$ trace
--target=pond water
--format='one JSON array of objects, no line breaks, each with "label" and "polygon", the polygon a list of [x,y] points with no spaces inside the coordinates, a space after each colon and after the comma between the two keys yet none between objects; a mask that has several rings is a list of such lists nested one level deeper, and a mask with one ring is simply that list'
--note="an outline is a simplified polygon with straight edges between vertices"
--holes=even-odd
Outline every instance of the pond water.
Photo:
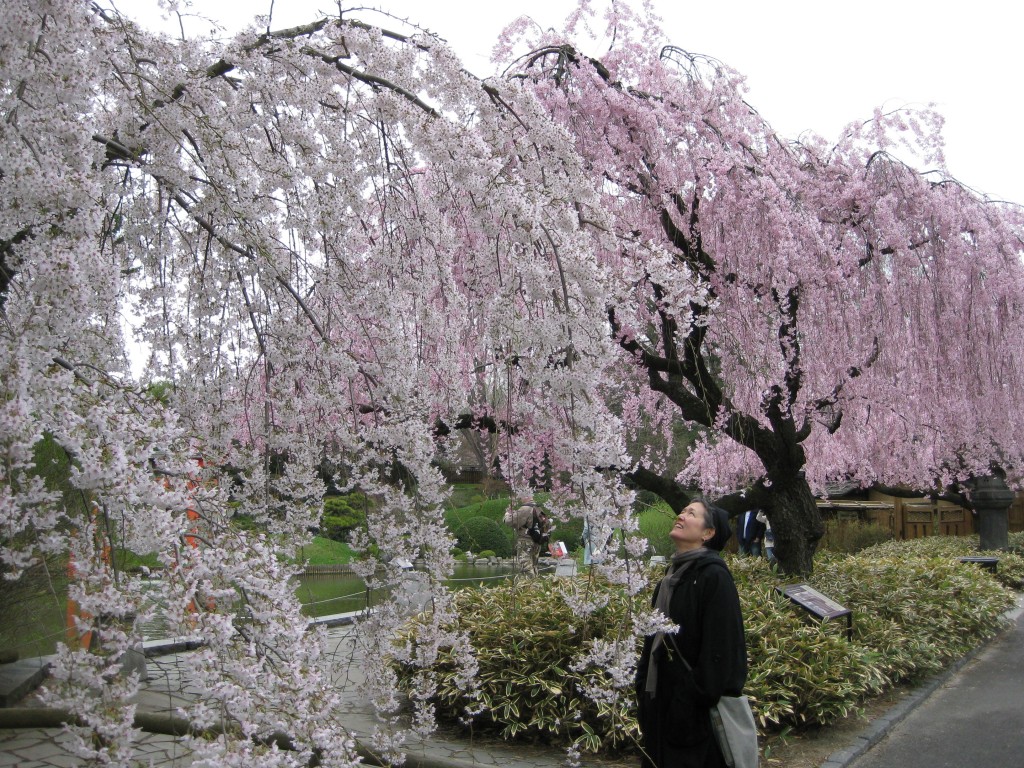
[{"label": "pond water", "polygon": [[[351,574],[301,576],[297,581],[296,592],[304,607],[303,612],[311,618],[341,613],[359,611],[382,601],[386,596],[381,590],[369,596],[361,578]],[[26,617],[17,632],[3,645],[23,657],[46,655],[54,652],[58,641],[64,641],[66,594],[62,591],[39,599],[31,612],[31,618]],[[470,588],[483,588],[502,583],[515,572],[511,565],[468,565],[458,564],[447,584],[453,589]],[[144,624],[142,630],[146,639],[164,638],[169,634],[161,619]]]}]

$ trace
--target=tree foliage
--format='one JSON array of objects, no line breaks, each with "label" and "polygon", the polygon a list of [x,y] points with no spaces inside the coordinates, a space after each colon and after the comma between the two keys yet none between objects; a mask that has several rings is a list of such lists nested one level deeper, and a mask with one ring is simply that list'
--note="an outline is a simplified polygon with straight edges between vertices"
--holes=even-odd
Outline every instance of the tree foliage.
[{"label": "tree foliage", "polygon": [[[199,758],[218,763],[354,762],[322,637],[309,632],[288,583],[295,555],[317,525],[327,487],[374,499],[353,541],[367,586],[401,585],[400,561],[425,559],[433,607],[431,626],[404,662],[426,669],[441,647],[467,648],[442,581],[452,567],[452,536],[438,521],[447,492],[434,458],[455,451],[455,430],[475,430],[518,497],[543,483],[554,518],[585,517],[595,530],[624,530],[625,550],[605,557],[601,572],[636,596],[645,578],[625,561],[641,553],[626,478],[677,505],[690,482],[718,492],[746,485],[770,509],[783,562],[805,570],[821,527],[809,493],[832,478],[951,484],[998,464],[1018,478],[1020,268],[1018,209],[984,200],[940,174],[919,175],[895,154],[906,138],[941,170],[934,115],[877,114],[836,143],[782,141],[743,100],[739,77],[722,66],[658,48],[661,33],[616,4],[614,44],[599,61],[570,40],[588,15],[583,4],[565,34],[526,41],[532,52],[492,79],[472,77],[440,39],[404,24],[388,30],[343,14],[279,32],[251,26],[229,40],[173,40],[148,32],[104,5],[67,0],[8,0],[0,13],[0,560],[9,578],[50,554],[72,559],[71,597],[83,608],[82,629],[93,629],[98,652],[62,648],[47,695],[73,713],[81,758],[131,763],[133,678],[109,675],[156,603],[173,632],[204,636],[186,681],[197,697],[184,714],[201,726],[216,716],[239,722],[245,735],[199,745]],[[385,656],[409,606],[402,589],[360,628],[369,699],[386,712],[399,706]],[[34,448],[44,434],[69,456],[69,480],[86,509],[73,509],[32,470]],[[106,555],[115,535],[121,547],[155,554],[167,572],[154,602],[136,577],[114,572]],[[679,478],[664,463],[679,419],[705,434]],[[641,425],[667,437],[633,460],[624,433]],[[132,380],[127,351],[138,342],[150,351],[143,382]],[[259,745],[283,728],[299,750],[285,757]],[[382,731],[375,743],[386,758],[398,753],[401,739]],[[412,701],[426,702],[432,679],[423,673]],[[457,675],[472,678],[475,661],[464,652]],[[516,26],[502,43],[523,49]],[[657,625],[643,614],[631,632]]]},{"label": "tree foliage", "polygon": [[[944,173],[939,116],[926,111],[877,112],[869,121],[849,125],[836,144],[812,136],[785,142],[745,100],[740,76],[720,63],[667,46],[658,51],[625,32],[627,38],[600,59],[588,57],[559,35],[542,36],[515,66],[554,119],[569,132],[602,204],[608,236],[599,240],[598,262],[616,276],[605,304],[612,336],[629,361],[618,370],[634,398],[625,400],[625,423],[638,431],[658,421],[668,441],[679,418],[704,430],[681,475],[666,474],[666,453],[644,455],[629,474],[634,483],[662,495],[677,510],[686,504],[688,485],[721,494],[745,490],[732,508],[765,507],[776,535],[776,552],[786,570],[807,572],[822,526],[811,494],[837,482],[900,484],[942,490],[999,468],[1019,478],[1020,342],[1022,281],[1021,208],[986,200]],[[927,173],[917,172],[901,155],[927,163]]]},{"label": "tree foliage", "polygon": [[325,537],[340,542],[347,542],[353,530],[365,525],[367,514],[367,506],[369,502],[363,494],[349,494],[340,496],[325,496],[323,504],[323,515],[320,521],[320,529]]}]

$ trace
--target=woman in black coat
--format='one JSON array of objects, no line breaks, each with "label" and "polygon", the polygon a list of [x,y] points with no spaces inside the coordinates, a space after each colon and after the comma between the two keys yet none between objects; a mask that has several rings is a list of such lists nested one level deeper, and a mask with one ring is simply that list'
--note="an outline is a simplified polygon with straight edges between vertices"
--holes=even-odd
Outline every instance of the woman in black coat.
[{"label": "woman in black coat", "polygon": [[659,633],[646,638],[637,671],[638,718],[643,740],[642,768],[724,768],[725,764],[711,730],[710,709],[722,695],[740,696],[745,683],[748,665],[739,599],[733,578],[719,552],[732,534],[725,511],[700,500],[693,500],[678,516],[670,534],[676,549],[666,575],[656,589],[652,603],[680,627],[675,635]]}]

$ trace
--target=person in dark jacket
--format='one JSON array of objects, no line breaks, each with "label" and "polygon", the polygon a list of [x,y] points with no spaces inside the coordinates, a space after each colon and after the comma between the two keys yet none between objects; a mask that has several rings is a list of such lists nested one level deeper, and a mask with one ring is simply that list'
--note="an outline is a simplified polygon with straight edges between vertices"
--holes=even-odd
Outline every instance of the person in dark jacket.
[{"label": "person in dark jacket", "polygon": [[762,520],[761,509],[754,508],[740,515],[738,523],[738,548],[741,555],[760,557],[762,553],[762,545],[765,537],[766,525]]},{"label": "person in dark jacket", "polygon": [[726,512],[700,499],[692,501],[678,516],[670,534],[676,548],[666,574],[654,591],[653,604],[679,626],[676,634],[658,633],[645,639],[637,671],[638,719],[643,738],[642,768],[724,768],[725,764],[710,727],[710,709],[722,695],[741,696],[747,673],[746,647],[739,599],[731,573],[719,553],[732,534]]}]

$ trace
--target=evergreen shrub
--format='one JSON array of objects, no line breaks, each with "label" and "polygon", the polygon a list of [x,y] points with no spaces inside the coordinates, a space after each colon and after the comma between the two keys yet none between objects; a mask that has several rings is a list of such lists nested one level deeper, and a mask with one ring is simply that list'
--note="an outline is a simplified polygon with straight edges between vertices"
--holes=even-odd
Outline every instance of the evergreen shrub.
[{"label": "evergreen shrub", "polygon": [[[918,680],[961,656],[1000,629],[1002,614],[1014,603],[1014,595],[988,573],[947,556],[934,557],[903,553],[893,544],[895,554],[867,553],[843,556],[819,553],[809,584],[853,611],[852,638],[848,638],[846,619],[818,622],[779,593],[777,588],[791,582],[770,568],[765,559],[727,557],[741,597],[748,645],[749,671],[746,688],[763,733],[830,723],[860,710],[865,702],[896,683]],[[439,686],[434,702],[441,719],[460,722],[468,709],[479,710],[474,727],[494,729],[506,738],[529,737],[574,744],[582,752],[630,747],[637,734],[632,686],[596,703],[586,695],[588,683],[609,674],[606,669],[577,668],[579,653],[591,643],[627,636],[632,607],[649,602],[650,589],[631,601],[620,587],[609,585],[592,572],[575,578],[518,579],[486,590],[462,590],[457,595],[460,629],[467,633],[479,664],[479,690],[469,692],[445,649],[432,669]],[[577,618],[567,606],[563,590],[586,595],[601,608],[590,618]],[[400,667],[399,676],[408,683],[414,671]],[[661,568],[651,571],[654,580],[664,572]]]},{"label": "evergreen shrub", "polygon": [[570,518],[565,520],[559,520],[555,521],[556,528],[551,534],[551,541],[561,541],[565,543],[567,549],[570,553],[575,551],[583,546],[582,538],[584,522],[582,518]]},{"label": "evergreen shrub", "polygon": [[357,493],[343,495],[325,496],[323,503],[323,514],[321,520],[321,532],[324,537],[339,542],[347,542],[351,531],[365,524],[367,499],[365,495]]},{"label": "evergreen shrub", "polygon": [[500,557],[511,557],[514,551],[514,533],[508,526],[485,517],[474,517],[466,520],[455,531],[458,548],[465,551],[481,552],[485,550],[490,550]]},{"label": "evergreen shrub", "polygon": [[872,554],[884,557],[903,553],[926,557],[937,557],[958,559],[962,557],[979,556],[991,556],[999,559],[995,576],[998,581],[1009,588],[1017,590],[1024,590],[1024,533],[1018,532],[1009,534],[1009,551],[980,551],[980,536],[952,537],[938,536],[924,537],[900,542],[894,540],[889,543],[877,545],[865,551],[865,554]]},{"label": "evergreen shrub", "polygon": [[[467,689],[465,678],[453,659],[452,648],[442,648],[432,670],[439,687],[433,702],[440,718],[464,723],[467,707],[479,712],[473,726],[496,731],[505,738],[538,737],[575,744],[578,749],[589,752],[632,744],[638,736],[631,686],[613,698],[596,703],[585,694],[587,687],[608,676],[606,668],[590,666],[580,669],[572,661],[579,650],[593,643],[615,639],[629,620],[628,602],[619,589],[594,576],[573,579],[517,578],[487,589],[465,589],[455,593],[462,628],[468,631],[479,668],[477,689]],[[603,607],[587,618],[574,618],[566,607],[563,589],[584,596]],[[400,681],[409,685],[416,673],[411,668],[398,666]],[[415,622],[409,634],[415,642]]]}]

